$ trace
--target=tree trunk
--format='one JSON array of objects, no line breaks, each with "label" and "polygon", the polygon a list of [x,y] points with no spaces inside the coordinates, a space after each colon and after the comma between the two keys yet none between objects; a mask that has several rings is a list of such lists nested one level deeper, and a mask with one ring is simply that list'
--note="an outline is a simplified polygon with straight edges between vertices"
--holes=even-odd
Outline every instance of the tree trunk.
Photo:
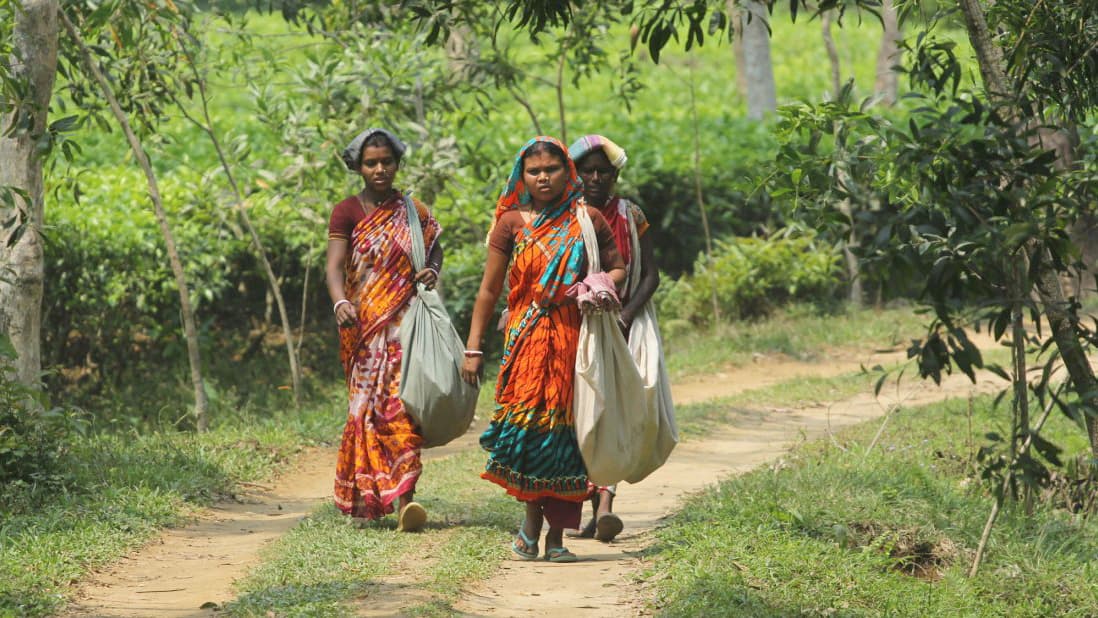
[{"label": "tree trunk", "polygon": [[957,0],[964,18],[970,41],[977,58],[983,81],[993,100],[1001,100],[1010,93],[1009,82],[1007,78],[1002,50],[993,41],[983,10],[978,0]]},{"label": "tree trunk", "polygon": [[[1044,267],[1039,275],[1036,287],[1055,342],[1075,390],[1086,405],[1086,416],[1085,423],[1093,457],[1098,457],[1098,394],[1098,382],[1082,345],[1068,309],[1069,304],[1063,293],[1060,279],[1054,271]],[[1043,261],[1047,264],[1051,262],[1051,257],[1046,254]]]},{"label": "tree trunk", "polygon": [[693,141],[694,183],[696,203],[698,207],[706,245],[706,253],[707,269],[710,275],[711,299],[713,314],[713,326],[715,330],[719,324],[721,317],[717,294],[717,287],[716,274],[713,263],[712,239],[705,205],[703,197],[700,132],[696,101],[694,64],[690,62],[689,85],[693,130]]},{"label": "tree trunk", "polygon": [[770,52],[770,41],[768,27],[768,14],[765,5],[757,0],[744,0],[739,16],[741,20],[743,60],[745,68],[745,79],[747,91],[748,118],[759,120],[776,110],[776,96],[773,70]]},{"label": "tree trunk", "polygon": [[19,84],[26,87],[26,99],[11,102],[16,106],[10,113],[0,115],[0,130],[13,130],[0,136],[0,192],[7,193],[10,188],[23,192],[26,198],[11,190],[12,206],[0,201],[0,334],[9,337],[18,355],[13,369],[14,379],[36,388],[41,380],[41,306],[44,276],[44,256],[40,234],[44,216],[44,194],[42,160],[36,150],[36,144],[46,128],[51,95],[57,68],[59,35],[57,19],[58,5],[55,0],[25,0],[15,6],[11,56],[5,60],[11,68],[11,77]]},{"label": "tree trunk", "polygon": [[746,99],[748,95],[748,88],[746,75],[747,71],[743,47],[743,16],[736,0],[726,0],[727,11],[733,31],[732,40],[732,48],[735,66],[737,91]]},{"label": "tree trunk", "polygon": [[277,306],[284,335],[290,373],[293,397],[295,407],[301,407],[301,374],[287,307],[282,293],[279,279],[274,272],[259,234],[252,222],[245,205],[243,191],[236,180],[221,143],[214,129],[213,122],[208,106],[209,98],[205,78],[200,74],[195,59],[188,54],[188,60],[197,83],[201,100],[204,121],[200,122],[187,112],[180,101],[176,101],[184,115],[208,135],[224,172],[237,200],[235,208],[252,242],[253,247],[266,275],[269,292]]},{"label": "tree trunk", "polygon": [[162,232],[179,293],[182,319],[195,398],[194,415],[198,431],[205,431],[208,426],[208,398],[204,385],[196,325],[184,270],[161,198],[156,177],[148,158],[127,117],[114,94],[108,81],[95,61],[90,50],[78,31],[63,11],[59,11],[60,18],[69,36],[79,47],[82,60],[108,102],[112,112],[124,132],[132,152],[145,174],[156,217]]},{"label": "tree trunk", "polygon": [[838,100],[840,96],[841,86],[841,71],[840,60],[831,30],[832,18],[832,11],[825,11],[821,18],[821,25],[822,35],[829,61],[830,69],[832,100]]},{"label": "tree trunk", "polygon": [[[1046,252],[1041,261],[1044,265],[1037,277],[1036,288],[1055,343],[1068,372],[1073,386],[1087,407],[1086,426],[1092,454],[1098,458],[1098,406],[1098,382],[1080,342],[1079,334],[1073,322],[1068,302],[1064,295],[1060,278],[1051,267],[1052,261]],[[1001,49],[994,42],[979,0],[958,0],[972,47],[977,57],[985,87],[992,101],[1010,106],[1007,110],[1012,118],[1021,123],[1025,117],[1020,109],[1008,99],[1011,92]]]},{"label": "tree trunk", "polygon": [[568,143],[566,121],[566,111],[563,92],[564,92],[564,70],[566,65],[567,53],[567,48],[560,49],[560,55],[558,63],[555,87],[558,109],[560,128],[560,141],[567,146]]},{"label": "tree trunk", "polygon": [[898,100],[898,73],[893,67],[897,65],[900,59],[899,48],[900,35],[898,21],[898,16],[892,0],[883,0],[881,8],[881,17],[883,24],[883,32],[877,58],[875,86],[874,90],[876,98],[881,104],[891,107]]}]

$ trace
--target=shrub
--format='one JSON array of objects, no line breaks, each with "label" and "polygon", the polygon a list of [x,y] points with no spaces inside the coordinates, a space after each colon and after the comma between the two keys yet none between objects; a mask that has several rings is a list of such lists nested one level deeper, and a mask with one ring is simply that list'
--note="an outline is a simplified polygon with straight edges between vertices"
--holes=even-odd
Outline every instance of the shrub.
[{"label": "shrub", "polygon": [[827,302],[834,300],[842,285],[839,256],[832,247],[818,245],[813,237],[780,234],[769,238],[750,237],[719,239],[715,242],[712,265],[708,264],[704,253],[697,258],[693,274],[662,284],[657,295],[658,308],[664,320],[684,320],[696,325],[708,324],[713,318],[713,290],[715,285],[717,305],[723,319],[747,319],[765,316],[774,308],[790,301]]},{"label": "shrub", "polygon": [[55,485],[63,483],[67,476],[61,465],[75,436],[83,431],[83,422],[75,412],[59,408],[47,408],[40,392],[33,390],[12,378],[10,367],[16,355],[9,339],[0,334],[0,483],[9,487],[13,484]]}]

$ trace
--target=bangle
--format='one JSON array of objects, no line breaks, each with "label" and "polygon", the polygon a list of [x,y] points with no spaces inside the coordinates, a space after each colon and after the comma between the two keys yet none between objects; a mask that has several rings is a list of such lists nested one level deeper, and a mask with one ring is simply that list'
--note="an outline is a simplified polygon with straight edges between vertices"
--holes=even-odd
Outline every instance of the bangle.
[{"label": "bangle", "polygon": [[342,299],[338,301],[333,305],[333,313],[336,313],[340,305],[345,304],[343,303],[351,304],[351,301],[350,301],[346,299]]},{"label": "bangle", "polygon": [[439,269],[433,266],[434,265],[429,265],[424,269],[432,271],[435,275],[436,279],[439,278],[440,274]]},{"label": "bangle", "polygon": [[480,350],[472,350],[466,349],[468,350],[464,350],[464,355],[467,357],[479,357],[483,356],[483,352]]}]

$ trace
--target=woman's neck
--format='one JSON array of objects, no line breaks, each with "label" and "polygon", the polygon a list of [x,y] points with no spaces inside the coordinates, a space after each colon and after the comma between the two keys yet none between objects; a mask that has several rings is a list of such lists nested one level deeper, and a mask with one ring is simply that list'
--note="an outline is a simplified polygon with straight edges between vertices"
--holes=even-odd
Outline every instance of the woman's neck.
[{"label": "woman's neck", "polygon": [[585,197],[584,202],[589,206],[601,209],[613,201],[614,197],[610,196],[604,200],[600,202],[595,201],[589,199]]},{"label": "woman's neck", "polygon": [[386,201],[393,193],[391,186],[389,190],[382,192],[378,192],[367,186],[363,188],[359,195],[363,202],[369,203],[375,206],[379,205]]}]

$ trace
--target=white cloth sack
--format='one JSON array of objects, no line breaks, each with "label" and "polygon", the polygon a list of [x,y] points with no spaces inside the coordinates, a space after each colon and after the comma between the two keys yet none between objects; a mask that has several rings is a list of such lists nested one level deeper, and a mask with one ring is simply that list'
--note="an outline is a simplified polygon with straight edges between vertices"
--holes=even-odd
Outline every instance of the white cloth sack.
[{"label": "white cloth sack", "polygon": [[[473,421],[479,389],[465,382],[459,373],[464,360],[464,347],[437,292],[417,283],[417,292],[401,322],[399,334],[402,347],[400,397],[407,411],[419,425],[424,441],[424,448],[444,445],[465,433]],[[416,209],[411,199],[406,197],[405,202],[411,234],[411,247],[413,267],[416,273],[425,267],[425,251],[422,230]]]},{"label": "white cloth sack", "polygon": [[[654,418],[657,428],[654,437],[639,454],[635,467],[625,479],[632,484],[641,481],[665,462],[678,442],[678,437],[669,380],[662,351],[662,344],[655,309],[650,298],[634,319],[629,332],[628,347],[642,379],[644,391],[645,417]],[[631,268],[627,284],[630,294],[634,294],[640,283],[639,255],[633,262],[638,268]],[[639,251],[639,241],[635,220],[626,206],[625,213],[629,226],[634,255]]]},{"label": "white cloth sack", "polygon": [[[644,386],[617,322],[617,312],[584,312],[579,333],[574,388],[574,412],[577,441],[591,482],[600,485],[611,485],[630,477],[646,458],[643,451],[654,442],[660,426],[647,411]],[[581,226],[588,260],[588,272],[601,271],[597,238],[585,206],[575,209]]]}]

